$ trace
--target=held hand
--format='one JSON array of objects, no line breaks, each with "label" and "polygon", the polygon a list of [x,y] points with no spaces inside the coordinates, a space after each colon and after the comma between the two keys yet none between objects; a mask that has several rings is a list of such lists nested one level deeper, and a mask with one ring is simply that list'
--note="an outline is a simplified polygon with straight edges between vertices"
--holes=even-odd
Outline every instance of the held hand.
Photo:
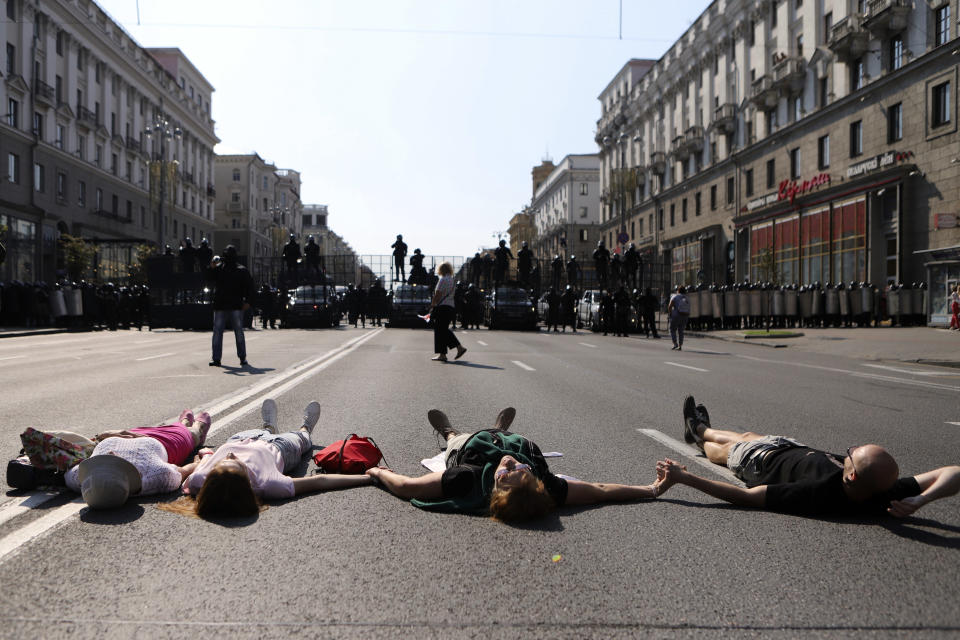
[{"label": "held hand", "polygon": [[891,501],[888,511],[892,516],[903,518],[911,515],[928,502],[921,494],[916,496],[908,497],[901,500],[897,500]]},{"label": "held hand", "polygon": [[678,482],[680,482],[686,471],[686,467],[670,459],[666,459],[657,462],[657,466],[658,482],[663,483],[667,483],[668,487]]}]

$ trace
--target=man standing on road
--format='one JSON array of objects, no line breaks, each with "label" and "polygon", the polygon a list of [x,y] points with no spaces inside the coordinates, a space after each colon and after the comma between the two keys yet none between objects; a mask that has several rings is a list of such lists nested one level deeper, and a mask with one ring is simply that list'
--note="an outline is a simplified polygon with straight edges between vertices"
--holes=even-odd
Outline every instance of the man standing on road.
[{"label": "man standing on road", "polygon": [[237,249],[232,245],[226,246],[222,260],[215,255],[207,271],[207,278],[214,286],[213,307],[214,311],[211,366],[221,366],[223,332],[228,322],[234,331],[237,353],[241,366],[247,366],[243,321],[244,312],[250,307],[255,295],[253,282],[249,273],[243,265],[238,264]]},{"label": "man standing on road", "polygon": [[685,294],[685,287],[679,286],[676,293],[672,295],[668,304],[669,327],[673,345],[672,350],[682,350],[685,330],[690,311],[689,301]]},{"label": "man standing on road", "polygon": [[670,483],[685,484],[717,498],[737,505],[800,515],[876,515],[887,513],[899,517],[909,516],[922,506],[934,500],[954,495],[960,491],[960,466],[941,467],[912,477],[899,478],[899,467],[889,452],[874,443],[849,447],[845,454],[835,454],[811,448],[790,438],[716,429],[712,428],[706,407],[696,404],[692,396],[687,396],[683,408],[686,441],[699,447],[711,462],[727,467],[748,486],[741,487],[696,476],[672,460],[658,461],[658,474],[663,473]]}]

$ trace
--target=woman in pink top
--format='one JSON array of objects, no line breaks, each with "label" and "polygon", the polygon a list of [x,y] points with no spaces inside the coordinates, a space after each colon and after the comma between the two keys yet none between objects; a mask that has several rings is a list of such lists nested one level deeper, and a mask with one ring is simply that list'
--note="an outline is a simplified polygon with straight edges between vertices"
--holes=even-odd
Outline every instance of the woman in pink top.
[{"label": "woman in pink top", "polygon": [[195,418],[192,411],[186,409],[181,412],[179,420],[176,424],[132,428],[127,430],[105,431],[96,435],[94,439],[101,441],[111,437],[131,438],[142,437],[149,437],[159,441],[167,453],[167,461],[172,464],[180,466],[185,464],[190,458],[193,451],[204,443],[211,424],[211,418],[207,412],[202,412]]},{"label": "woman in pink top", "polygon": [[283,499],[309,492],[369,485],[372,479],[368,476],[327,474],[308,477],[294,478],[284,474],[297,466],[303,457],[312,447],[312,432],[319,418],[321,405],[312,401],[304,411],[302,426],[298,430],[277,434],[275,428],[277,411],[276,404],[271,398],[263,402],[262,412],[264,423],[263,428],[244,431],[232,436],[215,451],[207,449],[200,451],[201,461],[184,482],[183,489],[186,496],[172,503],[160,505],[163,510],[204,518],[215,516],[247,516],[257,514],[263,507],[261,499]]}]

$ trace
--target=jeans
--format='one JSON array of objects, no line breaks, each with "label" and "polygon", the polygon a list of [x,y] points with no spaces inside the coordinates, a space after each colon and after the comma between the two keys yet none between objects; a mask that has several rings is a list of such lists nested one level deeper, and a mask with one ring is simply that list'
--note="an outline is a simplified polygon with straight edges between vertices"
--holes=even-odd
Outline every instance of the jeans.
[{"label": "jeans", "polygon": [[238,433],[228,438],[228,442],[248,439],[259,440],[267,443],[279,450],[284,464],[284,474],[296,468],[305,453],[312,449],[312,441],[310,433],[304,430],[275,434],[263,429],[253,429]]},{"label": "jeans", "polygon": [[671,315],[669,322],[669,327],[672,340],[674,345],[681,347],[683,346],[684,332],[688,318],[688,314],[682,314],[674,312]]},{"label": "jeans", "polygon": [[244,312],[241,310],[215,310],[214,314],[212,348],[212,359],[217,362],[221,361],[222,351],[223,333],[228,321],[234,332],[236,343],[237,356],[242,361],[246,361],[246,355],[245,340],[243,326],[243,316]]}]

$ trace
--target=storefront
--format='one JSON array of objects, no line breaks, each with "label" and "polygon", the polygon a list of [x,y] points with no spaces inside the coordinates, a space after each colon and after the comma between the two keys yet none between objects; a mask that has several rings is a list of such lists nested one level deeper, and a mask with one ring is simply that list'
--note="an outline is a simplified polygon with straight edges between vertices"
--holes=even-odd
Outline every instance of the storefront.
[{"label": "storefront", "polygon": [[0,237],[7,250],[6,259],[0,267],[0,281],[7,282],[17,280],[28,282],[33,282],[38,278],[36,260],[37,236],[37,224],[26,219],[0,212]]},{"label": "storefront", "polygon": [[960,245],[945,248],[920,251],[914,252],[927,260],[924,265],[926,270],[926,279],[929,284],[928,307],[926,311],[928,315],[928,323],[935,326],[949,326],[950,316],[950,293],[955,290],[960,281]]}]

